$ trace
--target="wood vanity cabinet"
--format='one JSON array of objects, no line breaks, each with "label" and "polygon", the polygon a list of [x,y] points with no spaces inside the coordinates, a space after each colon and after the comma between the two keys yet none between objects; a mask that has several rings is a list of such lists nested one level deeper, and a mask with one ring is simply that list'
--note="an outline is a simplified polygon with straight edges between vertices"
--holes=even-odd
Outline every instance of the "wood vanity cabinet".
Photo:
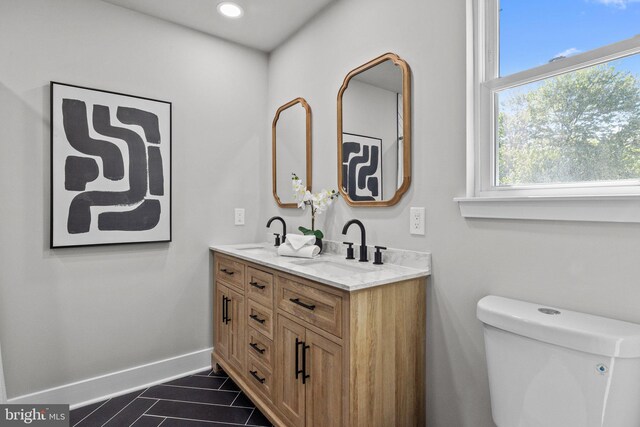
[{"label": "wood vanity cabinet", "polygon": [[240,370],[244,369],[246,352],[244,346],[245,326],[246,322],[245,317],[245,306],[244,295],[223,285],[219,280],[216,287],[216,306],[220,309],[216,312],[219,317],[215,322],[216,336],[215,346],[220,349],[220,355],[230,362],[236,369]]},{"label": "wood vanity cabinet", "polygon": [[268,418],[277,426],[331,427],[362,426],[425,426],[425,291],[426,278],[412,279],[350,292],[227,255],[214,252],[215,295],[213,368],[222,367]]}]

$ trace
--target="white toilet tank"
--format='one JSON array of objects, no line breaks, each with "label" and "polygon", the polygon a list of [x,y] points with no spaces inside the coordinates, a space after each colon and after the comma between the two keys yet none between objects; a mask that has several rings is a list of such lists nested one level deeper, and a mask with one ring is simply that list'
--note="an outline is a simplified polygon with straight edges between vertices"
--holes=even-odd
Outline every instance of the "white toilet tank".
[{"label": "white toilet tank", "polygon": [[493,418],[498,427],[640,427],[640,325],[496,296],[488,296],[478,301],[477,316],[483,322]]}]

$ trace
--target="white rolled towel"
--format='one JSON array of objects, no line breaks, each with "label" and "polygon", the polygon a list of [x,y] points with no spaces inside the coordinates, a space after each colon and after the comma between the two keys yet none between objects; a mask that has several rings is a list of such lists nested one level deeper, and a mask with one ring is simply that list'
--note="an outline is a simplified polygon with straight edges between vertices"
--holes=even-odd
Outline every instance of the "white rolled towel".
[{"label": "white rolled towel", "polygon": [[320,253],[320,248],[314,244],[316,239],[315,236],[309,236],[294,234],[287,234],[285,243],[281,244],[278,249],[278,255],[284,256],[306,258],[313,258]]}]

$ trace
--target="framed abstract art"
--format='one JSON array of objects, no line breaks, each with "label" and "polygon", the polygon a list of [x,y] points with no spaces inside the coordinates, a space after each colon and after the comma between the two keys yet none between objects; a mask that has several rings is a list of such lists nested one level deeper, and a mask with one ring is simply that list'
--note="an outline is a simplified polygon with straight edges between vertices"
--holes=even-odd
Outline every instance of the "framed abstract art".
[{"label": "framed abstract art", "polygon": [[342,165],[343,189],[353,201],[366,201],[371,200],[378,201],[383,200],[382,187],[382,139],[373,137],[343,132],[342,137]]},{"label": "framed abstract art", "polygon": [[130,243],[171,242],[171,103],[147,98],[59,83],[51,81],[51,248]]}]

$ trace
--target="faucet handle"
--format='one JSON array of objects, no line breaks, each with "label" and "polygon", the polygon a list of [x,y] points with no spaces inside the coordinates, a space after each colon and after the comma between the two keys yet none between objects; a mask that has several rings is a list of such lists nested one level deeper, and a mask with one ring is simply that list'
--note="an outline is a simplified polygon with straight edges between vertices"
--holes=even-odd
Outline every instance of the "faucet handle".
[{"label": "faucet handle", "polygon": [[354,259],[354,254],[353,243],[351,242],[343,242],[343,244],[348,245],[346,259]]},{"label": "faucet handle", "polygon": [[388,248],[381,246],[375,246],[376,251],[374,255],[374,260],[373,264],[377,265],[381,265],[383,264],[382,259],[382,255],[381,250],[385,250]]},{"label": "faucet handle", "polygon": [[280,240],[280,234],[278,233],[273,233],[275,237],[275,242],[274,246],[277,247],[279,247],[281,243]]}]

